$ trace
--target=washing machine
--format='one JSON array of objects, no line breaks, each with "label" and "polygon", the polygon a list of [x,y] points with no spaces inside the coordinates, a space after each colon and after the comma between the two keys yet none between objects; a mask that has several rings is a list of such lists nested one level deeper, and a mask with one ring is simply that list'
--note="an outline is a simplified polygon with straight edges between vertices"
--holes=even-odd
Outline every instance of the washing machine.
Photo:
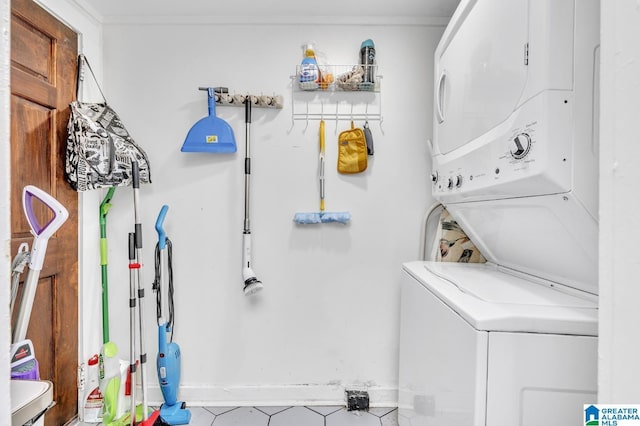
[{"label": "washing machine", "polygon": [[399,422],[401,426],[518,426],[583,424],[583,404],[596,402],[597,382],[598,244],[598,158],[599,2],[595,0],[461,0],[434,53],[434,124],[432,148],[432,193],[488,261],[480,264],[441,262],[422,260],[408,262],[402,265],[399,373]]},{"label": "washing machine", "polygon": [[565,292],[514,274],[492,264],[468,264],[417,261],[404,263],[401,287],[401,316],[399,390],[399,424],[405,426],[427,425],[450,426],[491,426],[578,425],[583,418],[583,404],[596,402],[597,330],[597,298],[579,293]]}]

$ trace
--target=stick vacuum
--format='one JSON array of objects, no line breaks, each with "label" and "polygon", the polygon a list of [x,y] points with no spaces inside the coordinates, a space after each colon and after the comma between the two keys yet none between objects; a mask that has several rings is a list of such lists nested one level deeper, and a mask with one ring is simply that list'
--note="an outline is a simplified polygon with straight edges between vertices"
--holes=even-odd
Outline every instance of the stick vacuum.
[{"label": "stick vacuum", "polygon": [[[31,232],[34,237],[29,258],[29,268],[27,277],[23,286],[23,290],[13,331],[11,349],[11,378],[17,379],[39,380],[38,362],[35,358],[32,342],[26,336],[36,293],[40,273],[42,269],[49,240],[68,218],[68,211],[54,197],[37,187],[29,185],[23,189],[23,207]],[[36,213],[33,204],[33,200],[39,200],[48,210],[48,218],[45,224],[41,225],[42,215]],[[18,280],[16,278],[12,291],[11,312],[15,306],[14,303],[17,293]],[[24,242],[19,251],[24,254],[28,250],[27,246]]]},{"label": "stick vacuum", "polygon": [[[156,304],[158,327],[158,341],[157,370],[159,383],[165,402],[160,408],[160,418],[169,425],[176,425],[189,424],[191,417],[191,413],[186,407],[186,403],[178,400],[177,396],[181,373],[180,354],[180,348],[173,340],[174,311],[173,294],[172,243],[165,233],[163,225],[168,209],[168,205],[163,205],[158,216],[155,226],[158,236],[158,242],[155,249],[155,279],[152,287],[156,293]],[[168,278],[165,280],[163,275],[166,270]],[[171,336],[167,342],[167,333]],[[167,318],[163,315],[166,310]]]}]

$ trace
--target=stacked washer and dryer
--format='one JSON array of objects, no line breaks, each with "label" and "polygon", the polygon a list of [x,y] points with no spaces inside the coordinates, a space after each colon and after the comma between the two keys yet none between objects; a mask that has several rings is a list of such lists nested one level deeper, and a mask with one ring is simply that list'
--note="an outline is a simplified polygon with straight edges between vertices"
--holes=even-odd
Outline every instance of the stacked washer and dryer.
[{"label": "stacked washer and dryer", "polygon": [[598,265],[598,130],[599,0],[462,0],[446,29],[435,53],[435,84],[432,191],[489,262],[481,264],[417,261],[404,263],[401,290],[400,368],[399,375],[399,422],[401,426],[500,426],[583,425],[583,404],[597,402]]}]

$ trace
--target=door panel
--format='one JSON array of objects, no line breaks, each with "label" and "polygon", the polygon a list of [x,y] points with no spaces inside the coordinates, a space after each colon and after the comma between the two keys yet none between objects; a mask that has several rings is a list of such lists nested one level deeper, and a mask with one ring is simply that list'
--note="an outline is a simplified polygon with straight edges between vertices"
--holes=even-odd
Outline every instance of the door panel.
[{"label": "door panel", "polygon": [[[12,187],[12,200],[21,200],[22,188],[32,182],[38,182],[38,186],[43,190],[53,195],[55,184],[52,180],[52,167],[50,163],[53,134],[53,122],[52,112],[50,108],[13,95],[11,99],[12,117],[17,118],[11,121],[11,134],[12,146],[22,146],[23,149],[12,149],[12,182],[17,180],[20,184]],[[30,236],[28,222],[24,216],[22,203],[11,203],[11,215],[17,219],[12,225],[12,232],[22,234],[26,237]],[[39,202],[36,206],[40,212],[44,211]],[[29,145],[23,146],[28,139]]]},{"label": "door panel", "polygon": [[[56,404],[46,417],[46,425],[62,425],[77,414],[76,370],[78,359],[78,266],[77,195],[64,180],[64,157],[66,141],[66,125],[69,115],[69,103],[74,99],[77,52],[77,34],[60,22],[31,0],[12,0],[11,36],[11,247],[14,254],[23,241],[31,245],[33,239],[22,208],[22,191],[25,185],[35,185],[55,197],[69,212],[69,219],[49,241],[26,337],[33,341],[42,379],[52,380],[54,386],[54,399]],[[40,223],[47,223],[49,213],[45,207],[36,205],[35,212]]]},{"label": "door panel", "polygon": [[55,40],[43,33],[39,31],[37,27],[22,19],[18,16],[14,15],[11,28],[12,34],[12,59],[17,67],[29,72],[33,75],[41,78],[46,81],[52,82],[52,59],[51,54],[55,47]]}]

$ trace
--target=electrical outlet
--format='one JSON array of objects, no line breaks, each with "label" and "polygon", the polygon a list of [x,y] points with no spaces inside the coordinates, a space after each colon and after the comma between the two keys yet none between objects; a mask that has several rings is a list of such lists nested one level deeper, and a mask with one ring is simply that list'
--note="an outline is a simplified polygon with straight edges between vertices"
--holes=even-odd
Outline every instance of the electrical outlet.
[{"label": "electrical outlet", "polygon": [[348,411],[357,411],[355,410],[364,411],[368,411],[369,407],[369,395],[367,391],[359,390],[346,390],[347,408]]}]

